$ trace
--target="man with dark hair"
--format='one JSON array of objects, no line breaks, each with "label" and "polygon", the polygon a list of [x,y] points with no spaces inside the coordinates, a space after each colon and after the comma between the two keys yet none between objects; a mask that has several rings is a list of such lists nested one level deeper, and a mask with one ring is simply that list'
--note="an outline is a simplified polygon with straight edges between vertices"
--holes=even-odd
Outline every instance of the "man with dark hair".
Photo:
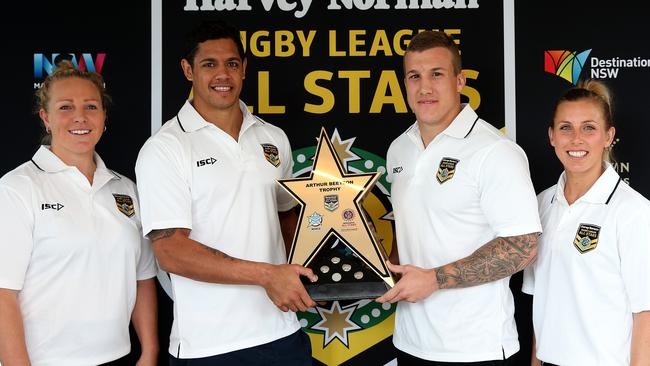
[{"label": "man with dark hair", "polygon": [[408,102],[418,120],[393,142],[388,151],[387,164],[395,219],[397,248],[401,265],[389,264],[389,269],[402,277],[378,302],[398,302],[393,342],[398,349],[398,365],[505,365],[508,358],[520,349],[514,318],[514,303],[509,287],[510,276],[528,265],[536,256],[537,234],[541,231],[535,193],[530,179],[527,160],[523,150],[478,116],[470,106],[460,104],[460,93],[466,81],[461,69],[461,58],[454,40],[442,32],[425,31],[413,37],[404,56],[405,84]]},{"label": "man with dark hair", "polygon": [[311,365],[310,341],[300,327],[295,313],[316,305],[300,282],[300,275],[316,280],[311,270],[298,265],[286,264],[286,245],[294,231],[297,219],[293,208],[295,201],[275,183],[277,179],[291,177],[292,155],[288,139],[282,130],[252,115],[240,98],[247,62],[238,31],[222,22],[204,22],[189,35],[188,51],[180,63],[185,76],[193,84],[193,97],[141,149],[136,166],[138,188],[142,207],[143,231],[152,241],[155,255],[161,267],[171,274],[174,297],[174,319],[170,339],[170,365]]}]

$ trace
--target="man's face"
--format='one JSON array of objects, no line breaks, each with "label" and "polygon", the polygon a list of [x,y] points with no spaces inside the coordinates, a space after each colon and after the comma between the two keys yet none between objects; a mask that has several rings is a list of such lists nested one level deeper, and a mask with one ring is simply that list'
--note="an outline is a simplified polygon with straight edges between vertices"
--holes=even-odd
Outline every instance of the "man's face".
[{"label": "man's face", "polygon": [[435,127],[440,130],[446,128],[461,110],[459,93],[465,84],[465,78],[462,72],[456,75],[453,68],[451,52],[445,48],[437,47],[418,52],[414,51],[408,52],[404,58],[405,79],[404,79],[407,95],[408,104],[416,116],[419,123]]},{"label": "man's face", "polygon": [[242,60],[234,41],[228,38],[210,40],[200,43],[191,66],[188,60],[183,59],[181,63],[186,78],[192,82],[194,95],[193,104],[199,113],[206,114],[222,111],[240,110],[238,102],[245,76],[246,60]]}]

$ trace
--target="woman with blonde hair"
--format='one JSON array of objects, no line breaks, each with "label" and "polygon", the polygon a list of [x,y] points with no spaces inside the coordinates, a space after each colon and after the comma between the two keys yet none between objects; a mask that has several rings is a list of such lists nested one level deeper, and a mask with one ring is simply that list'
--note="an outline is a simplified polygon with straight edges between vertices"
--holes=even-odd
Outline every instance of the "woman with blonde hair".
[{"label": "woman with blonde hair", "polygon": [[533,317],[535,340],[531,365],[579,365],[650,365],[650,202],[621,180],[609,161],[615,130],[613,121],[610,92],[602,82],[587,79],[568,91],[556,104],[551,124],[548,130],[549,139],[564,169],[556,185],[547,189],[538,195],[539,209],[543,230],[539,243],[537,261],[524,272],[523,291],[533,295]]},{"label": "woman with blonde hair", "polygon": [[142,236],[135,185],[131,180],[108,169],[94,149],[105,130],[106,109],[109,98],[100,75],[77,70],[68,62],[64,62],[47,78],[37,93],[39,114],[46,132],[46,144],[41,146],[31,160],[0,178],[0,230],[3,234],[0,244],[0,361],[4,366],[21,365],[76,365],[123,364],[130,351],[129,323],[131,319],[143,347],[138,365],[155,365],[158,349],[156,322],[155,261],[149,244]]}]

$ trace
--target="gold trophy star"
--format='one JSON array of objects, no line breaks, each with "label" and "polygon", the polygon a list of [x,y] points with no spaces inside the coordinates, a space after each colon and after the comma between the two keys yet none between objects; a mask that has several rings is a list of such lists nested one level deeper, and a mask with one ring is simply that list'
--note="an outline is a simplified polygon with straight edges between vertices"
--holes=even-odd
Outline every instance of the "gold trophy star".
[{"label": "gold trophy star", "polygon": [[299,203],[301,207],[298,224],[289,256],[289,262],[307,266],[333,234],[349,248],[385,282],[390,286],[394,286],[394,281],[385,264],[386,256],[369,223],[362,206],[362,201],[369,192],[379,177],[381,173],[347,174],[325,131],[322,128],[312,170],[308,177],[277,180]]}]

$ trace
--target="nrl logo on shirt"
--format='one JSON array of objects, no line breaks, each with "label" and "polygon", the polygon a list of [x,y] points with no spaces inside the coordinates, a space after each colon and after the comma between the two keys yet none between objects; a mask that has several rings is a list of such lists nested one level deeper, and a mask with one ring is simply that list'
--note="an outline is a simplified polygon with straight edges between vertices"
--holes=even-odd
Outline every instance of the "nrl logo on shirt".
[{"label": "nrl logo on shirt", "polygon": [[451,158],[447,157],[443,157],[440,163],[436,176],[437,180],[441,184],[453,178],[455,173],[456,166],[459,161],[458,159]]},{"label": "nrl logo on shirt", "polygon": [[266,160],[273,165],[273,166],[278,167],[280,163],[279,153],[278,149],[275,145],[269,144],[261,144]]},{"label": "nrl logo on shirt", "polygon": [[574,240],[574,246],[582,253],[595,249],[597,245],[600,228],[600,226],[589,224],[583,224],[581,223],[577,231],[576,236]]},{"label": "nrl logo on shirt", "polygon": [[127,195],[117,194],[113,194],[115,199],[116,205],[119,211],[128,217],[132,217],[135,213],[133,201],[131,197]]}]

